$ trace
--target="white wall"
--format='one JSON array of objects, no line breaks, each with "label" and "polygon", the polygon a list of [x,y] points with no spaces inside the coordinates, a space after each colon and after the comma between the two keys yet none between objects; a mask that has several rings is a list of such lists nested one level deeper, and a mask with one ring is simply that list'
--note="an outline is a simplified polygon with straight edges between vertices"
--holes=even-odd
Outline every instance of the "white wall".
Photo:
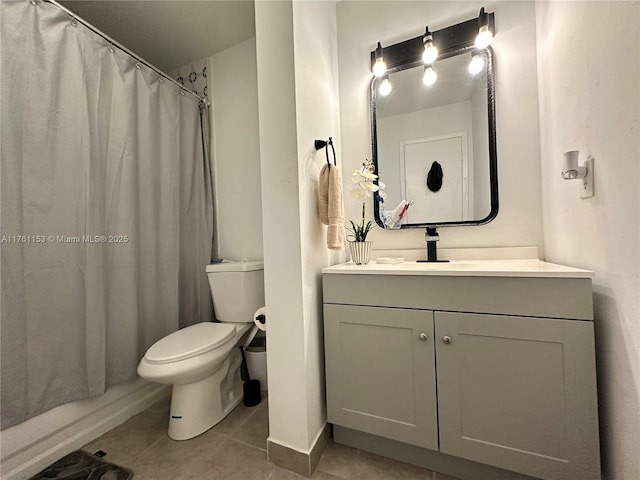
[{"label": "white wall", "polygon": [[[423,34],[426,25],[435,30],[475,17],[483,5],[496,15],[496,35],[493,45],[495,53],[497,117],[497,145],[499,180],[500,210],[497,219],[485,226],[440,228],[440,247],[476,247],[534,245],[542,248],[542,225],[540,200],[539,139],[536,68],[534,3],[530,2],[463,2],[343,1],[337,4],[342,140],[342,152],[345,172],[350,172],[366,158],[370,158],[369,83],[371,78],[369,52],[374,49],[378,41],[388,45]],[[424,231],[420,229],[387,232],[376,228],[371,235],[375,248],[424,248]],[[358,202],[346,202],[346,218],[357,218]],[[350,188],[350,179],[345,177],[345,182]],[[372,207],[367,211],[372,216]]]},{"label": "white wall", "polygon": [[[548,261],[594,270],[594,295],[603,475],[606,480],[634,480],[640,478],[640,176],[640,8],[638,2],[541,2],[536,4],[538,43],[538,75],[540,87],[540,116],[543,217],[545,250]],[[562,152],[574,149],[581,150],[581,161],[591,154],[595,160],[595,197],[586,201],[579,198],[580,181],[563,181],[559,176]]]},{"label": "white wall", "polygon": [[262,221],[259,146],[256,50],[254,37],[210,57],[210,71],[212,91],[212,138],[215,181],[217,253],[220,257],[235,260],[262,260]]},{"label": "white wall", "polygon": [[301,214],[301,239],[303,246],[303,256],[302,260],[305,334],[303,341],[306,347],[305,363],[307,368],[306,390],[309,407],[307,443],[312,447],[326,422],[326,409],[324,363],[324,337],[322,307],[322,291],[321,268],[346,261],[344,253],[326,249],[326,229],[319,221],[317,211],[317,183],[320,170],[326,161],[323,151],[315,152],[314,139],[327,139],[330,135],[337,146],[336,150],[338,167],[343,169],[340,154],[340,109],[338,91],[337,29],[336,20],[336,4],[332,1],[305,1],[293,3],[297,134],[298,139],[299,187]]},{"label": "white wall", "polygon": [[334,2],[313,1],[301,2],[282,1],[278,2],[256,2],[256,28],[264,248],[266,301],[268,314],[269,440],[302,452],[308,453],[326,423],[322,337],[321,294],[321,267],[340,260],[342,256],[329,253],[324,246],[325,228],[318,222],[315,192],[318,171],[324,161],[324,153],[313,151],[313,139],[332,136],[340,146],[339,129],[335,9]]},{"label": "white wall", "polygon": [[[215,222],[214,239],[215,256],[233,260],[262,260],[262,227],[257,82],[256,50],[255,36],[247,40],[211,56],[187,64],[171,73],[172,78],[183,77],[185,86],[201,94],[206,85],[211,103],[210,112],[210,151],[213,165]],[[192,70],[197,73],[195,84],[189,81],[189,74]],[[206,78],[201,72],[206,65]]]}]

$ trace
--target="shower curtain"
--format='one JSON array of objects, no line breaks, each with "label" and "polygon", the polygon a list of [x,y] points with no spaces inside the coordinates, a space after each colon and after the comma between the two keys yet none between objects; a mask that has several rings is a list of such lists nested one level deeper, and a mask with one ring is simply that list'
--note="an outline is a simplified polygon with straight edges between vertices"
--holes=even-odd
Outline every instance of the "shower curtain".
[{"label": "shower curtain", "polygon": [[1,427],[6,428],[63,403],[102,394],[108,386],[135,378],[137,364],[147,348],[156,340],[181,327],[213,318],[205,267],[211,257],[213,221],[212,181],[207,146],[207,106],[78,23],[57,6],[37,0],[3,0],[1,38],[1,276],[2,290],[1,351]]}]

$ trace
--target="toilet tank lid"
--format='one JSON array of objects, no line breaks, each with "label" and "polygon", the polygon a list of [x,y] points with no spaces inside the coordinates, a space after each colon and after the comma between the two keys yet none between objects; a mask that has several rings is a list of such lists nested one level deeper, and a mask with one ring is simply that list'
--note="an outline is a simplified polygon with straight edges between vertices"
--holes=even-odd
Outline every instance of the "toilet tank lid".
[{"label": "toilet tank lid", "polygon": [[221,263],[210,264],[206,266],[206,273],[227,272],[240,272],[260,270],[264,270],[264,265],[263,261],[242,261],[238,262],[225,260]]},{"label": "toilet tank lid", "polygon": [[233,324],[207,322],[202,322],[179,330],[163,338],[150,347],[144,356],[149,363],[162,364],[175,362],[193,357],[205,353],[234,338],[236,330]]}]

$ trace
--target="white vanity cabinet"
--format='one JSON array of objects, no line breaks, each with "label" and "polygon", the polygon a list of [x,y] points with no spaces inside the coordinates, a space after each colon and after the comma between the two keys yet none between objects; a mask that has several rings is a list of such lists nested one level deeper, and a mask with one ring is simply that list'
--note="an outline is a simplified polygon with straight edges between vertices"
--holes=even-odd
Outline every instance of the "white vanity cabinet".
[{"label": "white vanity cabinet", "polygon": [[464,478],[600,479],[591,283],[589,272],[553,266],[535,260],[513,273],[493,262],[474,271],[439,270],[409,266],[362,267],[338,266],[323,269],[325,345],[328,421],[333,424],[335,440]]}]

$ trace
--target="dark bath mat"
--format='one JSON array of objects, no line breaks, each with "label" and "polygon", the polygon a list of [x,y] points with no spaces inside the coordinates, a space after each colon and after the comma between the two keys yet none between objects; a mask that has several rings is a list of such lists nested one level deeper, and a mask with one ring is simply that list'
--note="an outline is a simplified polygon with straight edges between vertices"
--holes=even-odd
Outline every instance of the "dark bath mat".
[{"label": "dark bath mat", "polygon": [[28,480],[130,480],[133,476],[133,472],[129,470],[104,461],[96,456],[83,451],[79,450],[71,453],[62,458]]}]

